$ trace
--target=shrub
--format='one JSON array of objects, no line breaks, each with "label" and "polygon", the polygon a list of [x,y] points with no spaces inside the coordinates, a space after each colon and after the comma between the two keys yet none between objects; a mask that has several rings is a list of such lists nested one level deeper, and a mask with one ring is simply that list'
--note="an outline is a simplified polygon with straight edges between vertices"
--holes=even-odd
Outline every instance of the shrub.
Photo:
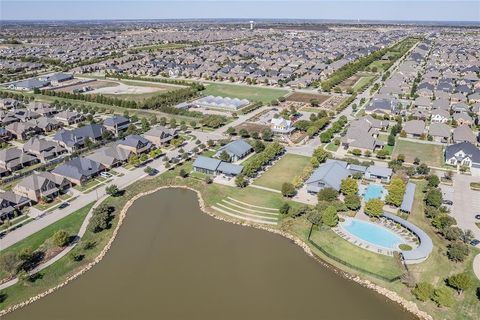
[{"label": "shrub", "polygon": [[383,214],[383,209],[384,203],[382,200],[378,199],[372,199],[365,203],[365,213],[366,213],[371,216],[375,217],[379,216]]},{"label": "shrub", "polygon": [[106,192],[107,194],[112,196],[115,197],[119,194],[119,190],[117,186],[118,185],[113,184],[106,187]]},{"label": "shrub", "polygon": [[63,230],[58,230],[52,237],[52,241],[55,246],[59,247],[63,247],[67,245],[69,240],[69,236],[67,232]]},{"label": "shrub", "polygon": [[290,206],[286,201],[279,209],[280,214],[285,215],[289,213],[290,209]]},{"label": "shrub", "polygon": [[454,302],[454,298],[453,295],[452,290],[446,287],[441,287],[443,288],[439,288],[435,289],[433,294],[432,299],[439,307],[443,306],[448,307],[452,306]]},{"label": "shrub", "polygon": [[351,194],[353,195],[346,195],[344,199],[344,202],[348,209],[353,210],[358,210],[361,206],[361,202],[360,197],[355,194]]},{"label": "shrub", "polygon": [[419,282],[412,291],[412,293],[416,298],[417,299],[423,302],[428,300],[433,296],[434,288],[432,284],[425,282]]},{"label": "shrub", "polygon": [[450,260],[457,262],[461,262],[465,260],[469,253],[469,248],[467,244],[460,242],[454,242],[448,246],[447,255],[448,256]]},{"label": "shrub", "polygon": [[337,200],[338,197],[338,193],[335,189],[331,188],[325,188],[321,190],[320,190],[317,195],[318,201],[332,201]]},{"label": "shrub", "polygon": [[326,225],[330,227],[334,227],[338,224],[338,220],[339,220],[336,208],[333,206],[328,206],[323,213],[322,218],[322,222]]},{"label": "shrub", "polygon": [[183,168],[179,171],[179,176],[183,178],[185,178],[189,175],[188,174]]},{"label": "shrub", "polygon": [[447,284],[451,287],[455,289],[459,293],[469,288],[472,284],[472,280],[468,273],[464,272],[465,273],[461,273],[453,275],[448,278],[447,279]]},{"label": "shrub", "polygon": [[341,181],[341,192],[345,195],[356,195],[358,192],[358,185],[356,180],[352,178],[346,178]]}]

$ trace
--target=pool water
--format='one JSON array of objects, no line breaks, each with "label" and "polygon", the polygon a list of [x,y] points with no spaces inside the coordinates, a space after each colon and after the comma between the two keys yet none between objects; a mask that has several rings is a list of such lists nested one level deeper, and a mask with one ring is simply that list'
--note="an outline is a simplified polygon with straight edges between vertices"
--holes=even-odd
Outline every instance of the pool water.
[{"label": "pool water", "polygon": [[383,199],[384,192],[385,190],[383,186],[382,185],[374,184],[369,184],[367,187],[363,197],[366,202],[372,199]]},{"label": "pool water", "polygon": [[399,245],[405,242],[401,237],[389,230],[379,225],[372,223],[356,219],[347,219],[342,225],[343,229],[352,235],[375,246],[386,248],[386,249],[397,250]]}]

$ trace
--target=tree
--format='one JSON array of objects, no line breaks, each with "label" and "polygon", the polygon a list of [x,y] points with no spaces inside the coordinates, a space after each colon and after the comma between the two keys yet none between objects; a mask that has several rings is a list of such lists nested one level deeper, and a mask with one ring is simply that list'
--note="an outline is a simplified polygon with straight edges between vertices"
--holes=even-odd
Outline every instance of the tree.
[{"label": "tree", "polygon": [[286,201],[280,208],[279,210],[280,214],[285,215],[289,214],[290,206]]},{"label": "tree", "polygon": [[179,176],[183,178],[185,178],[189,175],[188,174],[183,168],[179,171]]},{"label": "tree", "polygon": [[459,228],[455,226],[451,226],[444,229],[444,232],[443,232],[446,239],[452,241],[456,241],[460,239],[463,233],[463,231]]},{"label": "tree", "polygon": [[59,247],[63,247],[67,245],[69,241],[69,235],[66,231],[62,230],[58,230],[52,237],[52,241],[55,246]]},{"label": "tree", "polygon": [[236,177],[235,182],[236,186],[243,188],[247,186],[247,180],[246,180],[244,175],[242,174],[240,174]]},{"label": "tree", "polygon": [[338,196],[338,191],[332,188],[323,188],[323,189],[319,191],[317,195],[318,201],[327,201],[331,202],[332,201],[337,200]]},{"label": "tree", "polygon": [[415,157],[413,163],[413,164],[417,165],[420,164],[421,160],[419,159],[421,158]]},{"label": "tree", "polygon": [[453,275],[447,278],[447,284],[451,287],[455,289],[459,294],[472,286],[472,280],[468,273],[464,272],[465,273],[461,273]]},{"label": "tree", "polygon": [[386,202],[395,206],[398,207],[400,206],[403,200],[403,197],[405,193],[406,186],[404,182],[401,178],[397,177],[393,178],[388,188],[388,194],[386,198]]},{"label": "tree", "polygon": [[219,156],[219,159],[226,162],[230,162],[231,159],[229,154],[225,151],[225,150],[221,152]]},{"label": "tree", "polygon": [[127,134],[129,135],[136,134],[137,132],[137,128],[133,123],[129,125],[126,131]]},{"label": "tree", "polygon": [[331,154],[323,149],[324,148],[320,147],[316,149],[315,149],[313,153],[312,157],[317,159],[319,163],[324,163],[327,159],[331,157]]},{"label": "tree", "polygon": [[431,299],[432,295],[433,295],[434,289],[433,285],[427,282],[419,282],[412,291],[412,294],[419,300],[423,302],[427,301],[427,300]]},{"label": "tree", "polygon": [[295,188],[293,184],[288,182],[286,182],[282,184],[281,192],[284,197],[293,197],[296,193],[296,192]]},{"label": "tree", "polygon": [[103,230],[107,229],[109,226],[110,217],[111,209],[107,206],[109,205],[101,205],[99,206],[93,210],[93,214],[90,220],[89,225],[89,230],[90,230],[95,233],[101,232]]},{"label": "tree", "polygon": [[236,135],[236,131],[235,128],[231,127],[229,127],[226,131],[227,134],[231,136]]},{"label": "tree", "polygon": [[106,187],[106,192],[107,194],[112,196],[115,197],[119,194],[119,189],[117,185],[113,184]]},{"label": "tree", "polygon": [[387,145],[390,146],[394,146],[395,144],[395,136],[392,134],[391,133],[388,137],[387,141]]},{"label": "tree", "polygon": [[267,128],[262,131],[262,139],[266,141],[272,141],[273,137],[273,133],[271,129],[269,128]]},{"label": "tree", "polygon": [[457,262],[461,262],[465,260],[469,253],[469,248],[467,244],[460,242],[453,242],[448,246],[447,255],[450,260]]},{"label": "tree", "polygon": [[439,208],[442,204],[442,194],[440,190],[438,189],[431,189],[431,190],[427,192],[425,199],[426,203],[428,206],[432,206],[436,208]]},{"label": "tree", "polygon": [[344,202],[348,209],[357,211],[361,206],[361,202],[360,197],[355,194],[351,194],[353,195],[346,195],[344,199]]},{"label": "tree", "polygon": [[432,300],[440,307],[442,306],[449,307],[453,305],[454,301],[452,290],[446,287],[442,287],[434,290],[434,292],[432,296]]},{"label": "tree", "polygon": [[0,269],[2,270],[9,275],[14,275],[18,270],[20,263],[20,259],[15,252],[7,252],[1,255],[0,256]]},{"label": "tree", "polygon": [[383,209],[384,203],[382,200],[375,198],[366,202],[365,207],[365,213],[366,213],[371,216],[376,217],[377,217],[383,214]]},{"label": "tree", "polygon": [[341,192],[345,195],[356,195],[358,192],[358,185],[356,180],[352,178],[346,178],[341,181]]},{"label": "tree", "polygon": [[257,153],[262,152],[265,148],[265,144],[259,140],[255,141],[255,142],[253,146],[254,151]]},{"label": "tree", "polygon": [[140,161],[137,155],[134,154],[129,158],[128,163],[133,166],[138,166],[140,162]]},{"label": "tree", "polygon": [[429,175],[427,179],[428,181],[428,186],[433,188],[437,188],[440,182],[440,180],[438,176],[433,174],[431,175]]},{"label": "tree", "polygon": [[248,138],[250,136],[247,130],[243,128],[241,129],[240,129],[239,133],[242,138]]},{"label": "tree", "polygon": [[389,155],[389,151],[385,149],[380,149],[382,150],[377,151],[376,157],[380,159],[384,159]]},{"label": "tree", "polygon": [[334,227],[338,224],[338,220],[339,220],[336,208],[333,206],[328,206],[323,213],[322,218],[322,222],[326,225],[330,227]]},{"label": "tree", "polygon": [[430,168],[424,163],[420,164],[416,169],[417,173],[421,175],[425,175],[429,173],[430,172]]}]

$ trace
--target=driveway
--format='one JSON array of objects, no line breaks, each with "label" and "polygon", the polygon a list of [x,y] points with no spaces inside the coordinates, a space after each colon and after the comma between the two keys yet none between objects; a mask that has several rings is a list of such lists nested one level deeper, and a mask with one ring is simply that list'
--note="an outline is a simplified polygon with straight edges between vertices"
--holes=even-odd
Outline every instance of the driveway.
[{"label": "driveway", "polygon": [[456,174],[453,179],[453,203],[451,215],[457,220],[458,226],[463,229],[470,229],[474,234],[476,239],[480,239],[480,229],[475,224],[476,222],[480,222],[480,220],[476,220],[474,216],[480,213],[480,191],[474,191],[470,189],[470,182],[478,182],[479,179],[471,176]]}]

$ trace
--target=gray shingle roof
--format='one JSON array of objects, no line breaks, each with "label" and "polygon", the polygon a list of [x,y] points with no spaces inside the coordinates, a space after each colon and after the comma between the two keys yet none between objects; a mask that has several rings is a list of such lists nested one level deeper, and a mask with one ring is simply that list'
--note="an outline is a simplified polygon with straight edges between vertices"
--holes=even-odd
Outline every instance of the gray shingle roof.
[{"label": "gray shingle roof", "polygon": [[416,185],[410,182],[408,182],[406,186],[405,194],[404,194],[401,206],[401,210],[405,212],[411,212],[413,205],[414,197],[416,186]]},{"label": "gray shingle roof", "polygon": [[306,184],[314,184],[320,181],[324,183],[329,187],[331,187],[337,190],[340,190],[341,181],[349,176],[350,172],[341,164],[335,161],[331,161],[322,165],[317,168],[306,182]]}]

